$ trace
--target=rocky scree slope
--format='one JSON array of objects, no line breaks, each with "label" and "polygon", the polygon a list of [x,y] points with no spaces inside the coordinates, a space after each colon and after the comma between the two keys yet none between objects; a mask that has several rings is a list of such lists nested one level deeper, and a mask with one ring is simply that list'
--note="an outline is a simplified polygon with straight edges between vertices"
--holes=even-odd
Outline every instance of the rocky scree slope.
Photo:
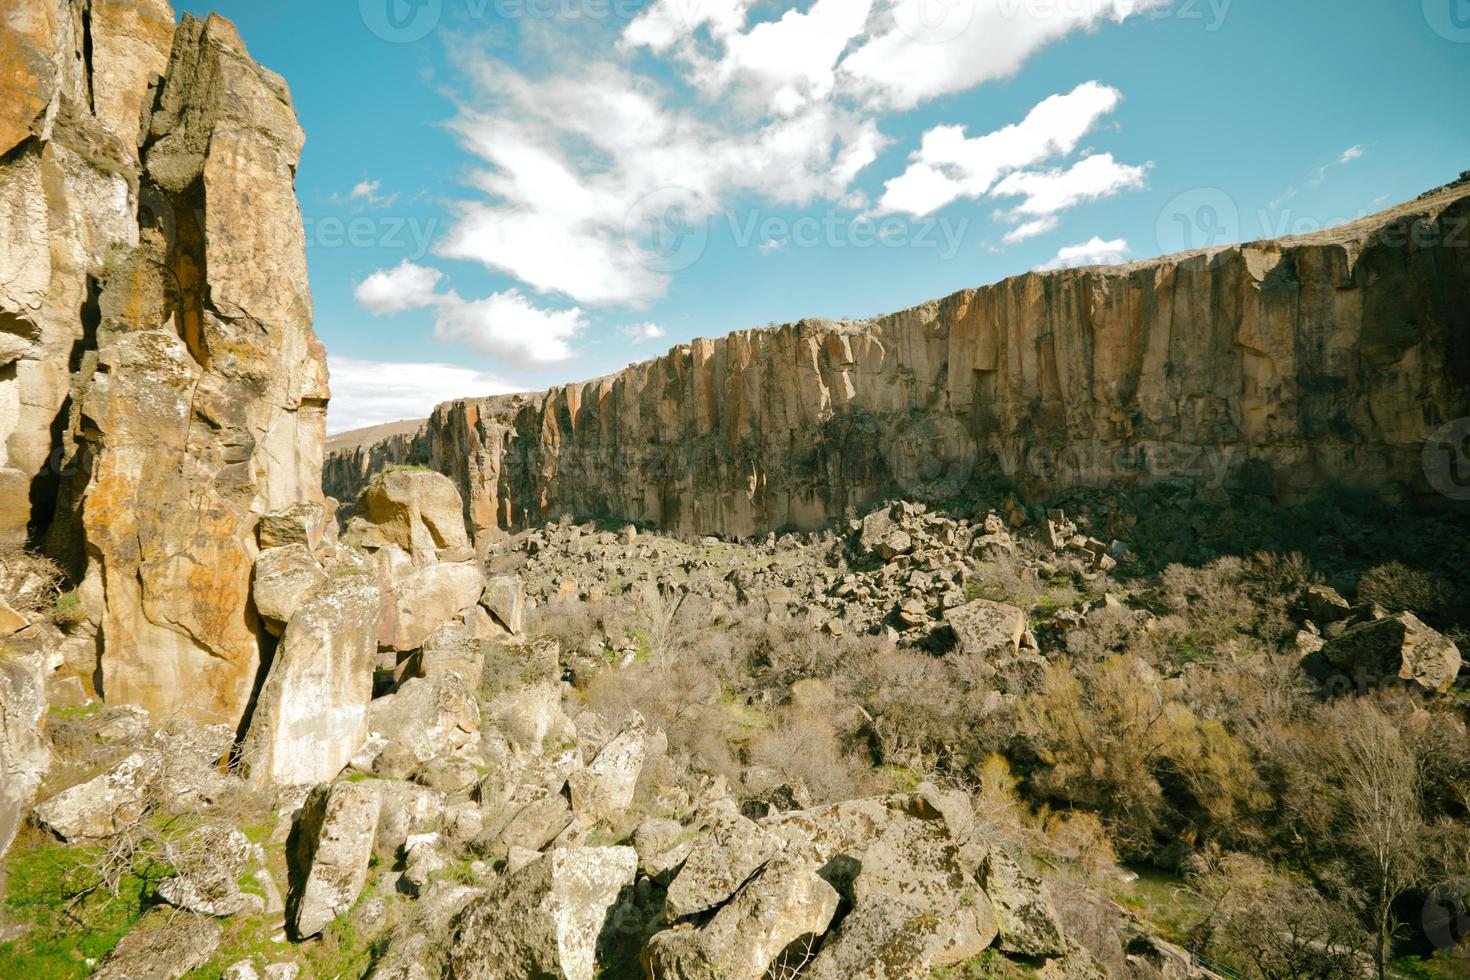
[{"label": "rocky scree slope", "polygon": [[1421,445],[1438,427],[1470,412],[1470,181],[1463,180],[1361,221],[1314,235],[1235,245],[1127,265],[1027,274],[866,322],[812,320],[693,342],[608,377],[543,392],[444,402],[419,432],[340,449],[325,464],[327,491],[349,500],[370,474],[391,463],[425,464],[456,479],[476,540],[537,525],[562,514],[631,520],[682,533],[743,537],[788,527],[812,529],[890,496],[933,499],[963,485],[979,464],[1033,488],[1179,478],[1258,487],[1289,501],[1340,483],[1424,493]]}]

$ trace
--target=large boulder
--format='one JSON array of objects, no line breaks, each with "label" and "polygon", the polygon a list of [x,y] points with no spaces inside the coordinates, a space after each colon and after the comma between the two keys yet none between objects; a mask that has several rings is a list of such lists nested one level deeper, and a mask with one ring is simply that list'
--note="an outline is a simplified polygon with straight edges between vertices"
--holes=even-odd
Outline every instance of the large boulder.
[{"label": "large boulder", "polygon": [[625,847],[590,847],[553,851],[506,877],[466,909],[455,922],[450,955],[450,969],[453,980],[501,980],[512,977],[544,977],[556,980],[593,980],[597,973],[596,950],[610,911],[624,889],[633,883],[638,862],[633,849]]},{"label": "large boulder", "polygon": [[38,805],[35,810],[35,818],[40,825],[66,841],[109,837],[138,820],[146,810],[148,792],[160,775],[163,765],[162,753],[154,749],[144,749],[124,757],[101,774],[60,792]]},{"label": "large boulder", "polygon": [[513,634],[519,634],[523,631],[525,602],[522,582],[516,576],[493,576],[487,580],[479,602],[506,629]]},{"label": "large boulder", "polygon": [[663,914],[670,921],[704,912],[725,902],[737,889],[769,860],[782,850],[785,842],[733,810],[733,806],[714,815],[706,829],[697,838],[681,868],[668,887]]},{"label": "large boulder", "polygon": [[945,611],[945,620],[954,632],[959,650],[965,654],[980,655],[1013,654],[1018,650],[1021,639],[1026,629],[1026,616],[1020,608],[982,598]]},{"label": "large boulder", "polygon": [[946,929],[937,917],[906,903],[889,899],[880,899],[869,902],[847,914],[836,929],[826,937],[817,955],[801,974],[804,980],[852,980],[856,978],[880,978],[884,980],[929,980],[935,959],[944,946]]},{"label": "large boulder", "polygon": [[223,940],[223,928],[211,918],[160,905],[144,914],[118,944],[101,962],[92,976],[96,980],[175,980],[208,962]]},{"label": "large boulder", "polygon": [[380,753],[391,752],[394,758],[418,765],[437,759],[452,757],[477,759],[481,740],[479,707],[474,693],[458,674],[448,673],[425,678],[412,678],[405,681],[396,692],[372,701],[369,707],[368,731],[375,744],[381,744]]},{"label": "large boulder", "polygon": [[335,917],[351,908],[366,884],[381,805],[376,788],[369,783],[341,782],[320,785],[311,791],[299,815],[289,844],[292,878],[287,907],[288,924],[296,938],[306,938],[320,933]]},{"label": "large boulder", "polygon": [[278,637],[301,603],[326,577],[326,572],[305,544],[290,544],[264,550],[256,559],[252,595],[257,611],[270,631]]},{"label": "large boulder", "polygon": [[1397,678],[1417,685],[1428,693],[1446,694],[1455,683],[1461,668],[1461,653],[1453,642],[1422,622],[1412,613],[1402,612],[1352,626],[1323,647],[1321,654],[1327,661],[1352,675],[1355,680],[1371,684],[1379,684],[1388,679]]},{"label": "large boulder", "polygon": [[997,948],[1004,952],[1030,957],[1054,957],[1064,955],[1068,947],[1062,924],[1039,879],[1027,874],[1002,850],[993,846],[980,865],[979,880],[992,906],[998,930]]},{"label": "large boulder", "polygon": [[416,566],[398,548],[390,547],[377,552],[385,600],[380,626],[379,642],[381,646],[399,651],[418,650],[435,629],[477,603],[483,588],[484,576],[476,564],[439,562]]},{"label": "large boulder", "polygon": [[380,593],[372,576],[348,569],[336,571],[306,598],[288,622],[258,698],[242,753],[253,781],[302,786],[332,779],[348,764],[366,737],[368,707],[377,652],[376,638]]},{"label": "large boulder", "polygon": [[803,937],[819,937],[825,932],[837,909],[840,895],[818,873],[819,865],[808,855],[787,852],[772,859],[703,927],[680,926],[653,936],[643,954],[646,974],[654,980],[761,980],[786,948]]},{"label": "large boulder", "polygon": [[0,859],[4,856],[50,766],[51,754],[42,727],[46,709],[46,665],[43,653],[10,656],[0,650]]},{"label": "large boulder", "polygon": [[377,474],[359,496],[356,508],[357,515],[373,525],[386,541],[408,552],[419,562],[433,562],[446,549],[456,558],[463,558],[470,545],[465,526],[462,499],[453,481],[439,473],[424,469],[394,469]]},{"label": "large boulder", "polygon": [[631,806],[639,778],[648,762],[662,756],[667,747],[667,739],[661,731],[647,724],[643,717],[635,712],[629,724],[600,750],[590,764],[568,776],[571,806],[578,819],[587,825],[622,814]]}]

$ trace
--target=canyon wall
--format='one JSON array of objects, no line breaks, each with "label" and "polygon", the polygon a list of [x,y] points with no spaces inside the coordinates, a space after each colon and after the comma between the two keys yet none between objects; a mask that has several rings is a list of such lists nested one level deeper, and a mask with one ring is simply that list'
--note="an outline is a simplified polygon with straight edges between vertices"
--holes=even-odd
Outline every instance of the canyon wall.
[{"label": "canyon wall", "polygon": [[1126,265],[1027,274],[866,322],[807,321],[693,342],[611,376],[532,394],[452,401],[439,406],[419,434],[329,453],[326,491],[350,502],[369,473],[391,463],[425,464],[456,478],[466,498],[467,516],[480,540],[566,513],[639,520],[678,531],[742,536],[786,526],[813,527],[889,494],[936,498],[965,483],[978,466],[999,471],[1039,494],[1070,485],[1191,478],[1198,486],[1237,487],[1289,500],[1341,483],[1397,492],[1427,492],[1420,455],[1426,438],[1445,422],[1470,414],[1470,181],[1462,181],[1370,218],[1315,235],[1226,247]]},{"label": "canyon wall", "polygon": [[42,546],[68,568],[87,618],[107,701],[145,706],[160,720],[177,716],[239,725],[272,645],[250,598],[260,516],[301,503],[319,503],[327,384],[324,351],[312,331],[302,223],[292,187],[303,139],[285,82],[253,62],[232,23],[217,17],[179,21],[166,0],[48,0],[16,5],[0,16],[0,544]]}]

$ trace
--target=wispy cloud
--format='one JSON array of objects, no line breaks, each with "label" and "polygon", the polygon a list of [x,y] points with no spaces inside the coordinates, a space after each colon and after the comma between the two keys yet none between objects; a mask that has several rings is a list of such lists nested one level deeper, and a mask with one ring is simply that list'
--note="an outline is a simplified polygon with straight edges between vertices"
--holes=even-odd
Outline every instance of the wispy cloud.
[{"label": "wispy cloud", "polygon": [[624,336],[636,342],[646,342],[660,339],[666,337],[666,331],[656,323],[650,322],[621,326],[619,330]]}]

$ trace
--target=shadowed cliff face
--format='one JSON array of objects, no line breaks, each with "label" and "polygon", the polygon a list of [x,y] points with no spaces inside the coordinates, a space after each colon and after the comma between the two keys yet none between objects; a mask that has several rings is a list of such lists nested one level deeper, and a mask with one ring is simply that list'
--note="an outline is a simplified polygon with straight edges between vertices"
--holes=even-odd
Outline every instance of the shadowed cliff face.
[{"label": "shadowed cliff face", "polygon": [[871,321],[844,324],[814,320],[694,342],[605,378],[534,394],[454,401],[439,406],[420,434],[333,452],[326,468],[326,491],[350,501],[368,473],[394,462],[425,463],[454,477],[465,492],[470,523],[482,537],[566,513],[634,519],[681,532],[745,535],[784,526],[813,527],[887,495],[935,497],[962,486],[978,465],[998,470],[1033,490],[1186,477],[1203,486],[1240,486],[1290,500],[1341,482],[1396,492],[1428,492],[1420,457],[1426,437],[1470,410],[1470,186],[1460,182],[1353,225],[1306,237],[1248,244],[1121,266],[1024,275]]},{"label": "shadowed cliff face", "polygon": [[1025,275],[868,322],[809,321],[694,342],[612,376],[536,394],[455,401],[440,405],[419,435],[332,453],[326,471],[327,492],[351,499],[367,474],[392,462],[423,462],[454,477],[465,492],[470,522],[480,535],[518,528],[564,512],[635,519],[677,531],[745,535],[787,525],[813,527],[886,495],[939,496],[962,485],[980,464],[1036,488],[1189,477],[1206,486],[1241,485],[1289,499],[1338,483],[1425,492],[1420,449],[1437,427],[1470,411],[1470,185],[1460,184],[1351,226],[1304,238],[1256,243],[1125,266]]}]

